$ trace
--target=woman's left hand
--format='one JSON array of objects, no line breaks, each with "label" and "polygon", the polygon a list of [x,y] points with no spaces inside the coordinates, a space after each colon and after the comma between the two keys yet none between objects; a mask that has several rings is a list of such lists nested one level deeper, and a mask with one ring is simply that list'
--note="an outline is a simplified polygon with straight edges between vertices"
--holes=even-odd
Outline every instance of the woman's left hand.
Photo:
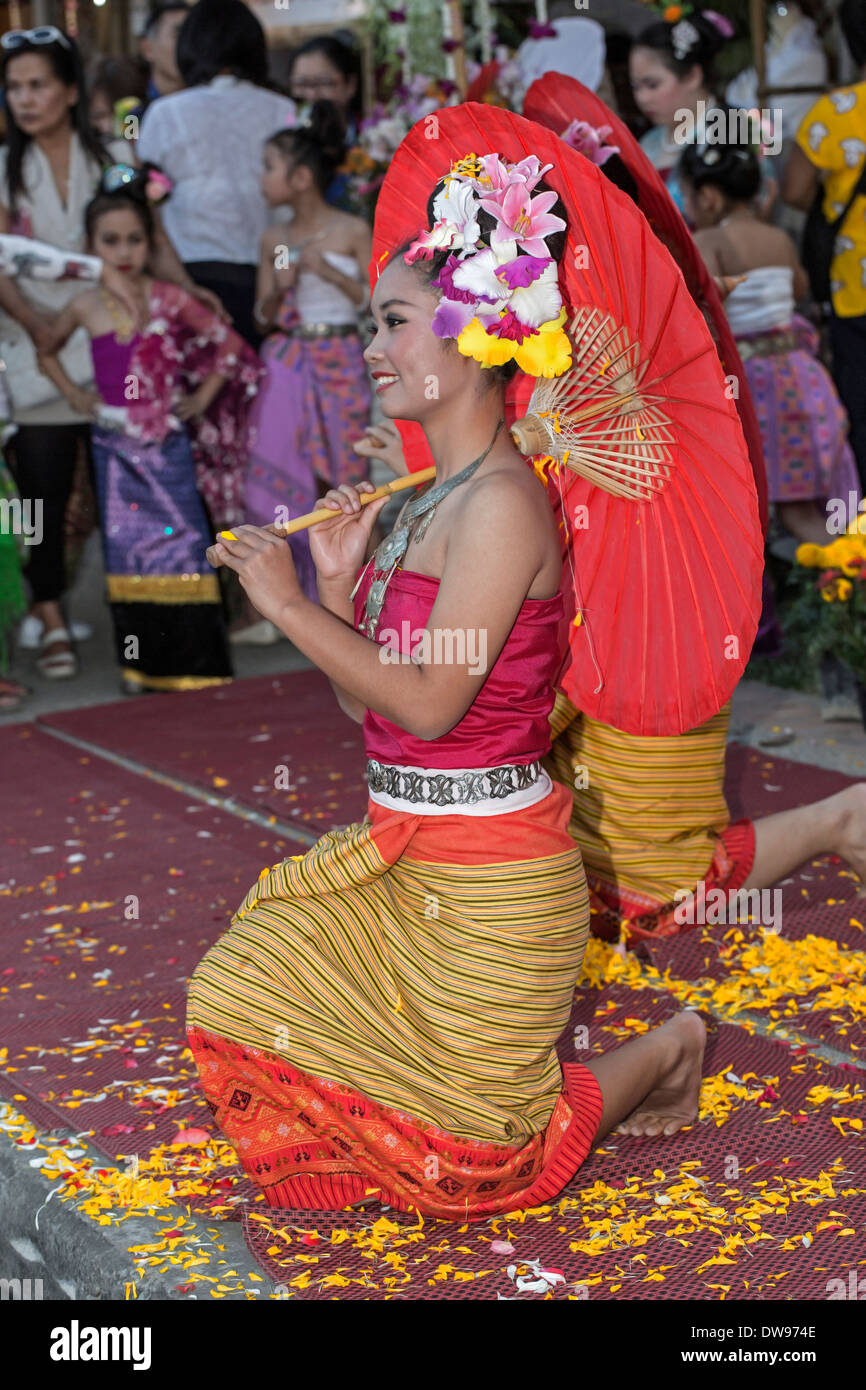
[{"label": "woman's left hand", "polygon": [[314,242],[322,238],[317,236],[301,247],[298,262],[298,269],[317,274],[322,278],[327,278],[332,268],[324,258],[320,249]]},{"label": "woman's left hand", "polygon": [[176,402],[172,409],[174,416],[183,422],[191,420],[204,414],[207,404],[201,392],[197,390]]},{"label": "woman's left hand", "polygon": [[266,618],[278,626],[281,613],[287,604],[304,595],[298,580],[289,542],[263,528],[245,524],[236,527],[230,532],[220,532],[216,543],[207,550],[207,559],[214,568],[225,565],[235,571],[252,605]]}]

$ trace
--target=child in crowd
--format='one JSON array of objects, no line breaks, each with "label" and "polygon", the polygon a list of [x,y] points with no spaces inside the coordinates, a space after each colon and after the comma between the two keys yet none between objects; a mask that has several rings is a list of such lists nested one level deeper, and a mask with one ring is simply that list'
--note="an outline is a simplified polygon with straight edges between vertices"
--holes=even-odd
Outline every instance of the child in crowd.
[{"label": "child in crowd", "polygon": [[702,143],[685,149],[678,169],[689,218],[697,228],[694,239],[712,275],[745,277],[725,299],[725,308],[738,345],[761,430],[770,502],[777,504],[780,523],[801,542],[828,543],[826,501],[835,497],[848,505],[851,492],[860,500],[859,480],[848,436],[848,420],[828,372],[817,358],[818,334],[808,322],[794,314],[795,302],[806,297],[809,285],[790,236],[759,218],[753,205],[761,180],[758,158],[750,147]]},{"label": "child in crowd", "polygon": [[[371,253],[371,234],[365,220],[330,206],[325,196],[344,153],[342,120],[331,102],[315,102],[307,122],[276,132],[265,145],[262,189],[271,207],[291,206],[292,222],[271,226],[262,238],[257,290],[256,320],[267,336],[260,352],[266,373],[252,416],[245,502],[246,521],[265,526],[313,510],[318,497],[363,473],[351,444],[368,425],[371,391],[358,328],[358,313],[368,301],[367,269]],[[316,597],[315,573],[306,532],[291,540],[295,563],[306,595]],[[275,627],[258,619],[232,635],[235,641],[261,643],[279,640]]]},{"label": "child in crowd", "polygon": [[[40,365],[75,409],[93,419],[93,450],[107,584],[124,691],[195,689],[223,682],[231,676],[220,589],[205,557],[215,524],[225,523],[223,517],[209,519],[199,492],[189,430],[217,397],[236,415],[244,411],[246,397],[259,374],[253,353],[227,325],[184,290],[152,279],[147,270],[155,233],[151,203],[165,194],[167,181],[151,170],[118,165],[108,169],[84,216],[90,250],[125,275],[139,308],[140,333],[126,307],[103,286],[85,291],[71,302],[57,322],[57,350],[79,324],[90,334],[96,391],[86,391],[69,380],[56,356],[40,358]],[[227,429],[227,438],[238,430],[236,418]]]}]

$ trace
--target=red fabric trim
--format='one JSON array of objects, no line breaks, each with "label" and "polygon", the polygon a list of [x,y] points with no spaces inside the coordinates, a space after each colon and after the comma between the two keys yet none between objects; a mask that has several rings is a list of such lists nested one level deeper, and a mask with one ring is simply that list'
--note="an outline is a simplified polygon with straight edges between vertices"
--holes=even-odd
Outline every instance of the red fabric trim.
[{"label": "red fabric trim", "polygon": [[545,1131],[516,1147],[464,1139],[379,1104],[345,1086],[304,1074],[280,1057],[192,1028],[187,1034],[209,1104],[221,1129],[235,1146],[242,1165],[272,1207],[337,1210],[372,1193],[395,1208],[463,1222],[536,1205],[556,1196],[577,1171],[589,1152],[601,1119],[603,1099],[596,1077],[580,1063],[566,1063],[563,1069],[564,1086]]},{"label": "red fabric trim", "polygon": [[[606,940],[618,940],[621,926],[625,926],[628,944],[674,936],[694,928],[693,924],[681,924],[674,919],[675,905],[666,901],[650,908],[647,897],[629,893],[612,883],[588,875],[592,934]],[[754,824],[750,819],[730,824],[717,838],[715,855],[704,881],[706,891],[718,888],[733,891],[743,886],[753,866],[755,851]]]}]

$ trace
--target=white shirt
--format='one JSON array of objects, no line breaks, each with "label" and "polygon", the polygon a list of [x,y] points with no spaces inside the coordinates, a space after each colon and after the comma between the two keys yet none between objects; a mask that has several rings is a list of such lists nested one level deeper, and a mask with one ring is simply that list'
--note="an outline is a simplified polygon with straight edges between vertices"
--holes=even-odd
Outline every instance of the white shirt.
[{"label": "white shirt", "polygon": [[605,31],[601,24],[590,18],[581,16],[564,16],[551,22],[557,33],[557,38],[527,39],[521,44],[515,56],[525,94],[531,84],[549,71],[565,73],[579,80],[592,91],[596,91],[602,80],[606,54],[606,42]]},{"label": "white shirt", "polygon": [[142,120],[137,152],[139,160],[157,164],[175,184],[162,210],[165,229],[182,261],[217,261],[249,265],[258,263],[260,238],[273,217],[259,187],[265,139],[294,120],[295,106],[291,99],[230,76],[218,76],[210,82],[163,97],[147,108]]},{"label": "white shirt", "polygon": [[[295,294],[295,305],[303,323],[308,324],[320,322],[335,325],[350,325],[356,323],[361,307],[344,290],[314,273],[302,270],[298,276]],[[325,251],[322,256],[330,265],[347,276],[362,283],[362,278],[356,261],[353,256]]]}]

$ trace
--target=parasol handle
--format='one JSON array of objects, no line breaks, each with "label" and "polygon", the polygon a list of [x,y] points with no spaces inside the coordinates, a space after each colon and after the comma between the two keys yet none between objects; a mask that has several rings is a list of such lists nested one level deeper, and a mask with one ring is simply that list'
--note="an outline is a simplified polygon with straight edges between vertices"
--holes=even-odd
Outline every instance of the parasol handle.
[{"label": "parasol handle", "polygon": [[[398,478],[378,488],[371,493],[360,494],[360,501],[362,506],[411,487],[417,486],[435,478],[435,467],[429,467]],[[312,512],[294,519],[284,526],[274,526],[274,533],[281,536],[287,536],[309,528],[341,514],[330,508],[320,508]]]},{"label": "parasol handle", "polygon": [[533,457],[550,452],[550,443],[549,436],[538,416],[534,414],[530,414],[515,421],[511,429],[511,438],[520,452],[527,457]]}]

